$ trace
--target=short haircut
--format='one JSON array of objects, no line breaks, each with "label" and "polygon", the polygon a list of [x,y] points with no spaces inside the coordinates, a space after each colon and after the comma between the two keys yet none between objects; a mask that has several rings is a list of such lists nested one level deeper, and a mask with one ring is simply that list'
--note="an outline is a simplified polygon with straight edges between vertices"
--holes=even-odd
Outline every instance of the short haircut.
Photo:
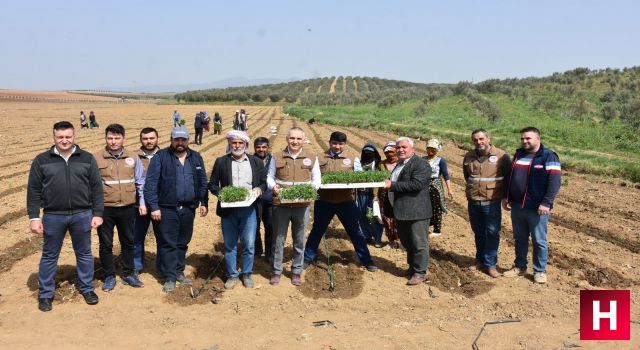
[{"label": "short haircut", "polygon": [[156,129],[152,127],[146,127],[142,129],[140,133],[140,137],[142,137],[143,134],[147,134],[152,132],[156,134],[156,137],[158,137],[158,133]]},{"label": "short haircut", "polygon": [[73,124],[67,121],[59,121],[61,122],[56,122],[53,126],[53,128],[54,132],[58,130],[61,130],[74,129],[74,128]]},{"label": "short haircut", "polygon": [[303,129],[299,127],[295,126],[297,127],[294,127],[290,128],[288,132],[287,133],[287,138],[290,135],[291,131],[299,131],[303,133],[303,135],[305,134]]},{"label": "short haircut", "polygon": [[115,123],[113,124],[109,124],[105,129],[105,136],[109,133],[115,134],[119,134],[123,136],[124,138],[125,134],[125,129],[122,125]]},{"label": "short haircut", "polygon": [[343,142],[347,142],[347,136],[345,133],[338,131],[336,131],[331,133],[329,141]]},{"label": "short haircut", "polygon": [[528,132],[533,132],[540,136],[540,130],[537,128],[532,126],[528,126],[520,130],[520,134]]},{"label": "short haircut", "polygon": [[396,145],[397,145],[401,142],[406,141],[410,144],[411,147],[415,147],[413,139],[412,139],[408,137],[399,137],[396,141]]},{"label": "short haircut", "polygon": [[478,133],[482,133],[488,138],[490,138],[490,135],[488,131],[487,131],[483,128],[476,128],[478,129],[474,129],[471,134],[471,138],[472,136]]},{"label": "short haircut", "polygon": [[260,145],[265,144],[269,145],[269,140],[265,137],[258,137],[254,139],[254,147]]}]

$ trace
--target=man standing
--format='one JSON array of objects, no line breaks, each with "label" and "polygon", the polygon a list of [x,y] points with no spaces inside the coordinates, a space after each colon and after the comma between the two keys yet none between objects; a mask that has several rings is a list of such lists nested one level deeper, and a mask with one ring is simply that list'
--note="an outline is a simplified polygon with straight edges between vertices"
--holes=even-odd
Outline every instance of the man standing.
[{"label": "man standing", "polygon": [[[255,245],[255,256],[260,256],[264,253],[267,260],[271,260],[272,250],[272,238],[273,234],[272,225],[272,215],[273,209],[272,198],[273,194],[271,189],[267,189],[260,197],[260,202],[257,203],[257,219]],[[254,157],[257,157],[262,163],[265,169],[268,170],[272,162],[273,157],[269,151],[269,140],[264,137],[257,137],[254,141]],[[263,249],[260,231],[261,221],[264,227],[264,249]]]},{"label": "man standing", "polygon": [[[375,272],[377,268],[374,264],[367,246],[366,239],[360,227],[358,219],[359,213],[355,200],[355,189],[320,189],[319,194],[319,199],[314,202],[314,220],[311,231],[305,245],[304,258],[304,268],[316,260],[318,247],[333,217],[337,215],[350,238],[360,262],[371,272]],[[347,134],[337,131],[330,135],[330,148],[319,157],[319,166],[322,174],[329,171],[362,171],[360,160],[357,156],[344,151],[347,140]]]},{"label": "man standing", "polygon": [[273,189],[275,195],[274,200],[273,218],[275,233],[275,239],[272,272],[270,284],[275,285],[279,284],[283,268],[282,265],[285,242],[290,221],[293,241],[292,276],[292,284],[296,286],[301,285],[301,275],[303,267],[305,233],[308,225],[310,204],[302,203],[285,204],[280,202],[279,194],[283,188],[298,184],[312,184],[316,190],[321,186],[321,175],[318,158],[315,154],[306,152],[302,149],[305,139],[305,135],[302,129],[295,127],[290,129],[286,136],[287,146],[284,150],[275,153],[268,171],[267,184],[269,188]]},{"label": "man standing", "polygon": [[[102,225],[103,205],[103,192],[99,169],[93,155],[80,149],[74,142],[74,126],[69,122],[64,121],[53,124],[54,146],[37,156],[32,163],[28,180],[27,199],[27,207],[31,233],[43,235],[43,248],[38,275],[39,290],[38,297],[38,306],[41,311],[51,311],[55,289],[55,279],[58,259],[66,232],[69,231],[76,258],[78,281],[77,285],[87,304],[92,305],[97,304],[99,300],[94,290],[93,280],[94,272],[94,264],[91,248],[91,230]],[[41,206],[44,212],[42,220],[39,219]]]},{"label": "man standing", "polygon": [[202,144],[204,117],[204,112],[198,112],[195,117],[194,121],[195,137],[195,144],[200,145]]},{"label": "man standing", "polygon": [[119,124],[110,124],[105,130],[106,145],[104,149],[94,153],[103,183],[105,208],[103,217],[104,222],[98,230],[100,259],[105,276],[103,287],[104,292],[114,290],[116,283],[113,250],[114,227],[117,227],[118,234],[121,247],[121,258],[123,269],[122,283],[135,287],[143,287],[143,283],[138,278],[135,273],[134,264],[133,227],[136,214],[136,189],[137,187],[140,210],[147,214],[143,196],[144,184],[144,168],[136,155],[123,147],[125,139],[125,128]]},{"label": "man standing", "polygon": [[[237,269],[237,254],[238,238],[242,245],[242,282],[246,288],[253,288],[254,283],[252,279],[256,224],[256,201],[246,207],[226,208],[222,209],[219,200],[215,213],[221,217],[221,221],[224,244],[224,257],[228,278],[224,285],[226,289],[231,289],[238,283],[240,274]],[[209,184],[209,190],[218,197],[222,188],[229,186],[242,187],[254,192],[257,198],[266,190],[266,172],[262,163],[258,158],[249,156],[246,153],[250,140],[246,132],[233,130],[227,133],[228,144],[227,149],[227,154],[216,159],[212,172]]]},{"label": "man standing", "polygon": [[172,129],[170,146],[157,152],[150,162],[147,174],[144,194],[147,205],[151,211],[151,219],[158,222],[158,243],[159,247],[158,256],[161,274],[165,280],[163,291],[168,293],[174,291],[177,281],[185,285],[192,285],[193,281],[184,275],[186,254],[192,235],[196,208],[199,208],[200,216],[205,217],[208,212],[208,203],[207,180],[204,162],[200,154],[188,148],[189,140],[189,131],[183,127],[177,127]]},{"label": "man standing", "polygon": [[516,151],[511,168],[511,174],[506,184],[507,198],[503,200],[503,208],[511,211],[511,216],[515,245],[515,256],[514,267],[510,270],[505,272],[504,276],[511,278],[526,273],[529,235],[533,244],[533,260],[534,282],[543,284],[547,282],[546,268],[548,255],[547,226],[554,200],[560,188],[561,182],[561,166],[559,158],[556,153],[544,147],[540,140],[540,131],[534,127],[526,127],[520,131],[521,148]]},{"label": "man standing", "polygon": [[[150,223],[152,223],[154,234],[156,238],[156,244],[158,244],[157,227],[157,222],[151,220],[150,212],[149,208],[140,206],[134,221],[134,264],[135,272],[138,273],[144,268],[144,257],[145,253],[144,246],[146,236]],[[141,146],[137,154],[140,162],[142,163],[145,175],[146,175],[150,161],[159,150],[158,143],[158,134],[156,129],[149,127],[141,129],[140,136]],[[156,269],[160,272],[159,263],[160,259],[156,257]],[[157,249],[157,254],[159,253],[159,249]]]},{"label": "man standing", "polygon": [[396,149],[398,161],[391,175],[391,179],[386,181],[386,186],[390,202],[393,207],[399,238],[407,252],[408,274],[409,280],[406,284],[410,286],[418,285],[426,280],[429,260],[428,229],[432,211],[429,193],[429,188],[431,169],[427,161],[415,155],[414,141],[406,137],[400,137],[396,142]]},{"label": "man standing", "polygon": [[173,117],[173,126],[176,127],[180,127],[180,119],[181,119],[180,115],[177,110],[174,110]]},{"label": "man standing", "polygon": [[467,152],[463,161],[463,172],[466,183],[465,191],[468,202],[468,210],[471,227],[474,233],[476,247],[475,264],[469,268],[474,271],[484,269],[490,277],[497,278],[501,274],[496,270],[497,260],[497,255],[500,237],[499,236],[501,224],[501,212],[500,203],[503,197],[503,185],[505,176],[508,176],[510,169],[510,157],[502,150],[490,144],[490,134],[485,129],[475,129],[471,135],[471,139],[475,146],[474,150]]}]

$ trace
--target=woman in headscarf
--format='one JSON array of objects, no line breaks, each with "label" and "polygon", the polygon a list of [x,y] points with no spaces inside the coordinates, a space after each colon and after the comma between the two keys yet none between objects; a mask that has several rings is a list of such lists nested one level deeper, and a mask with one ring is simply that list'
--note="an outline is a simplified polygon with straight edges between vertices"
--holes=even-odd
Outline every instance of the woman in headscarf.
[{"label": "woman in headscarf", "polygon": [[[400,246],[393,209],[388,199],[388,190],[381,188],[378,193],[379,204],[381,202],[381,209],[385,233],[389,241],[389,245],[393,248],[399,248]],[[380,170],[384,170],[390,172],[395,168],[398,160],[396,152],[396,145],[395,141],[388,141],[383,148],[383,152],[385,156],[385,160],[380,163]]]},{"label": "woman in headscarf", "polygon": [[441,234],[443,216],[448,212],[448,207],[445,198],[442,178],[444,181],[448,196],[452,199],[451,183],[445,158],[438,156],[438,152],[442,150],[442,146],[438,139],[432,138],[427,143],[427,156],[423,158],[428,161],[432,171],[429,191],[433,215],[430,222],[430,226],[433,226],[433,232],[428,235],[431,237],[440,236]]},{"label": "woman in headscarf", "polygon": [[[375,247],[379,248],[382,247],[381,237],[382,235],[383,227],[380,223],[371,221],[368,214],[370,210],[373,210],[374,201],[377,201],[378,193],[378,189],[369,188],[357,189],[357,204],[360,211],[360,225],[366,238],[368,243],[373,243]],[[381,157],[375,145],[371,141],[367,141],[361,152],[360,160],[363,171],[371,171],[380,169]]]}]

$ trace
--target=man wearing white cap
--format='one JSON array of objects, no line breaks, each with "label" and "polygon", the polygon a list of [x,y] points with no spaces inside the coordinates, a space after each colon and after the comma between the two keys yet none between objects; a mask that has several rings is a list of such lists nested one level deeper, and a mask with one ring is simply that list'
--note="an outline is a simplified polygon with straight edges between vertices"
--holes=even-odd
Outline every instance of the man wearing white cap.
[{"label": "man wearing white cap", "polygon": [[158,221],[158,239],[160,266],[160,273],[165,279],[163,290],[168,293],[175,289],[176,281],[186,285],[192,285],[193,281],[184,275],[186,252],[192,236],[195,211],[199,206],[200,216],[206,216],[208,212],[208,197],[206,172],[204,162],[201,156],[198,152],[189,149],[189,131],[183,127],[175,127],[171,133],[171,143],[169,147],[161,150],[152,158],[148,169],[144,192],[146,203],[151,211],[151,217],[154,221]]},{"label": "man wearing white cap", "polygon": [[[230,289],[236,285],[240,279],[240,274],[237,268],[237,256],[238,238],[242,245],[242,282],[246,288],[253,288],[254,284],[252,277],[254,256],[255,234],[257,225],[256,214],[256,201],[247,207],[221,208],[220,201],[217,202],[216,214],[221,217],[221,221],[224,244],[224,257],[228,278],[225,284],[225,288]],[[243,187],[255,193],[258,198],[266,189],[266,171],[262,162],[257,157],[251,157],[246,154],[250,141],[248,135],[243,131],[232,130],[228,132],[226,137],[228,141],[227,154],[216,159],[208,186],[209,190],[217,197],[220,193],[221,189],[228,186]]]}]

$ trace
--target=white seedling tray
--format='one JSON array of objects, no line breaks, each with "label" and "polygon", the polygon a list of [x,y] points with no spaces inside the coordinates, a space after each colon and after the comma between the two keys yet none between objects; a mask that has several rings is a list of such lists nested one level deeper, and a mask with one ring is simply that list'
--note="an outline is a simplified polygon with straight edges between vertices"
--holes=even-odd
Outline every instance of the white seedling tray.
[{"label": "white seedling tray", "polygon": [[301,199],[280,199],[280,203],[285,204],[309,204],[313,202],[315,200]]},{"label": "white seedling tray", "polygon": [[368,188],[372,188],[385,187],[385,182],[383,181],[382,182],[378,182],[356,183],[342,183],[326,184],[322,184],[320,188],[323,189],[347,189]]},{"label": "white seedling tray", "polygon": [[254,191],[250,191],[250,195],[248,199],[244,201],[230,202],[220,202],[222,208],[241,207],[247,207],[251,205],[256,199],[257,198]]}]

